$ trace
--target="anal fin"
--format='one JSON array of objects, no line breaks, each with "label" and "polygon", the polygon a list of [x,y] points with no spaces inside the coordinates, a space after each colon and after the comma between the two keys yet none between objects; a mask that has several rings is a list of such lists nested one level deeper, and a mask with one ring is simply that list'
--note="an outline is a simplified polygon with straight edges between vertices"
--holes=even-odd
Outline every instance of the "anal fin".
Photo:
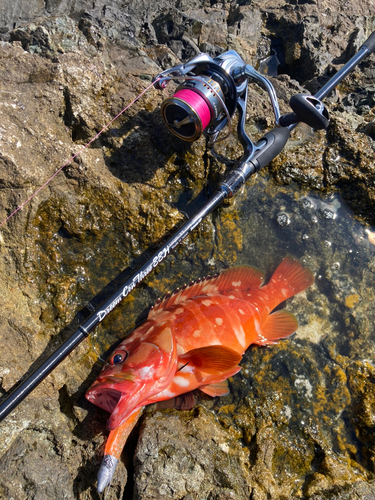
[{"label": "anal fin", "polygon": [[259,345],[265,345],[275,343],[280,339],[285,338],[293,334],[297,330],[298,326],[298,321],[296,317],[291,313],[285,310],[281,310],[273,313],[269,315],[265,323],[262,328],[262,337],[253,342]]},{"label": "anal fin", "polygon": [[227,379],[223,381],[203,386],[200,387],[199,390],[210,396],[214,397],[217,396],[224,396],[230,393]]}]

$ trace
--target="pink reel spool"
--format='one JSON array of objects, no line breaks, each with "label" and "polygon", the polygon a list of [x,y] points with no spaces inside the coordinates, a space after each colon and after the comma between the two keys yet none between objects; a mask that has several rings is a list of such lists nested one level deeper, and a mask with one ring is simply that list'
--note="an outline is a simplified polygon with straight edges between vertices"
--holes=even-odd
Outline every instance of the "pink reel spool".
[{"label": "pink reel spool", "polygon": [[183,140],[191,142],[196,140],[202,135],[203,131],[215,122],[221,114],[223,110],[224,95],[219,84],[211,78],[204,76],[197,78],[189,77],[186,82],[179,87],[174,95],[163,101],[161,108],[162,116],[166,124],[172,133]]}]

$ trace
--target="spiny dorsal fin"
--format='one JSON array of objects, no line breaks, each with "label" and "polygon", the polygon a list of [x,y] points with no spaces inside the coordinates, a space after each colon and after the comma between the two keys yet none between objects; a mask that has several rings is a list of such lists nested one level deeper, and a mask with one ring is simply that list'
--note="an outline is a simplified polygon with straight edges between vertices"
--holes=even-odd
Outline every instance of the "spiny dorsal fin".
[{"label": "spiny dorsal fin", "polygon": [[185,285],[181,289],[177,289],[172,293],[167,294],[164,298],[157,302],[153,308],[149,312],[148,318],[152,318],[155,314],[161,310],[166,310],[187,300],[204,295],[210,295],[218,292],[228,296],[233,290],[246,290],[258,288],[262,285],[264,277],[262,271],[250,266],[241,266],[226,270],[219,275],[211,276],[191,282],[189,285]]}]

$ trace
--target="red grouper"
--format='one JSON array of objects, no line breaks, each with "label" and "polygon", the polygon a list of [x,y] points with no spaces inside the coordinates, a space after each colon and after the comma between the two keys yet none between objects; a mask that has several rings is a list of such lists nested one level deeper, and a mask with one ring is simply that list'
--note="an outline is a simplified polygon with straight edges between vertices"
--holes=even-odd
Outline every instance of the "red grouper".
[{"label": "red grouper", "polygon": [[145,405],[175,398],[197,388],[211,396],[223,396],[229,393],[227,378],[237,373],[242,368],[238,365],[250,344],[267,345],[289,336],[298,329],[298,321],[293,314],[285,310],[272,311],[281,303],[313,284],[314,280],[313,273],[288,254],[283,260],[274,273],[268,284],[262,286],[264,274],[259,270],[249,266],[231,268],[212,278],[207,277],[167,296],[151,309],[146,320],[118,345],[107,361],[97,379],[86,393],[86,398],[96,405],[111,413],[107,426],[111,432],[105,447],[104,458],[98,474],[98,491],[102,492],[110,483],[126,439],[138,420]]}]

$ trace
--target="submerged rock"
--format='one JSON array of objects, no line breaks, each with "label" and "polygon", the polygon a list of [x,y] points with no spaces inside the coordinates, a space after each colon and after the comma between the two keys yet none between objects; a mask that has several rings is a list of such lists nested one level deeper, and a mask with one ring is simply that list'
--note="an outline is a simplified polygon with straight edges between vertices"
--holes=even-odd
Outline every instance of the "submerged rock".
[{"label": "submerged rock", "polygon": [[[204,221],[26,400],[0,426],[0,496],[6,498],[97,498],[95,483],[106,434],[106,414],[84,400],[84,393],[99,372],[106,350],[135,326],[159,296],[187,282],[239,263],[264,268],[267,279],[288,251],[297,257],[316,274],[316,285],[287,304],[301,322],[296,336],[274,347],[249,349],[244,358],[242,372],[230,380],[231,393],[223,399],[203,400],[189,412],[149,410],[130,439],[106,498],[158,499],[328,499],[375,498],[374,393],[374,240],[374,73],[373,56],[365,60],[326,100],[332,120],[328,131],[315,132],[301,125],[271,167],[252,179],[233,200]],[[0,7],[0,216],[1,222],[73,156],[78,155],[34,198],[1,228],[0,379],[4,396],[23,375],[31,372],[149,255],[173,229],[200,207],[243,151],[234,135],[217,145],[215,153],[208,150],[204,136],[194,144],[182,143],[167,131],[160,116],[160,103],[173,89],[150,90],[82,152],[83,146],[150,84],[154,74],[204,51],[214,56],[230,48],[238,51],[244,60],[271,73],[282,111],[287,113],[290,96],[305,89],[315,92],[359,47],[375,27],[375,6],[369,1],[359,3],[337,0],[326,2],[209,2],[205,0],[105,2],[17,2],[3,1]],[[246,129],[256,140],[273,127],[272,110],[265,90],[250,84]]]}]

